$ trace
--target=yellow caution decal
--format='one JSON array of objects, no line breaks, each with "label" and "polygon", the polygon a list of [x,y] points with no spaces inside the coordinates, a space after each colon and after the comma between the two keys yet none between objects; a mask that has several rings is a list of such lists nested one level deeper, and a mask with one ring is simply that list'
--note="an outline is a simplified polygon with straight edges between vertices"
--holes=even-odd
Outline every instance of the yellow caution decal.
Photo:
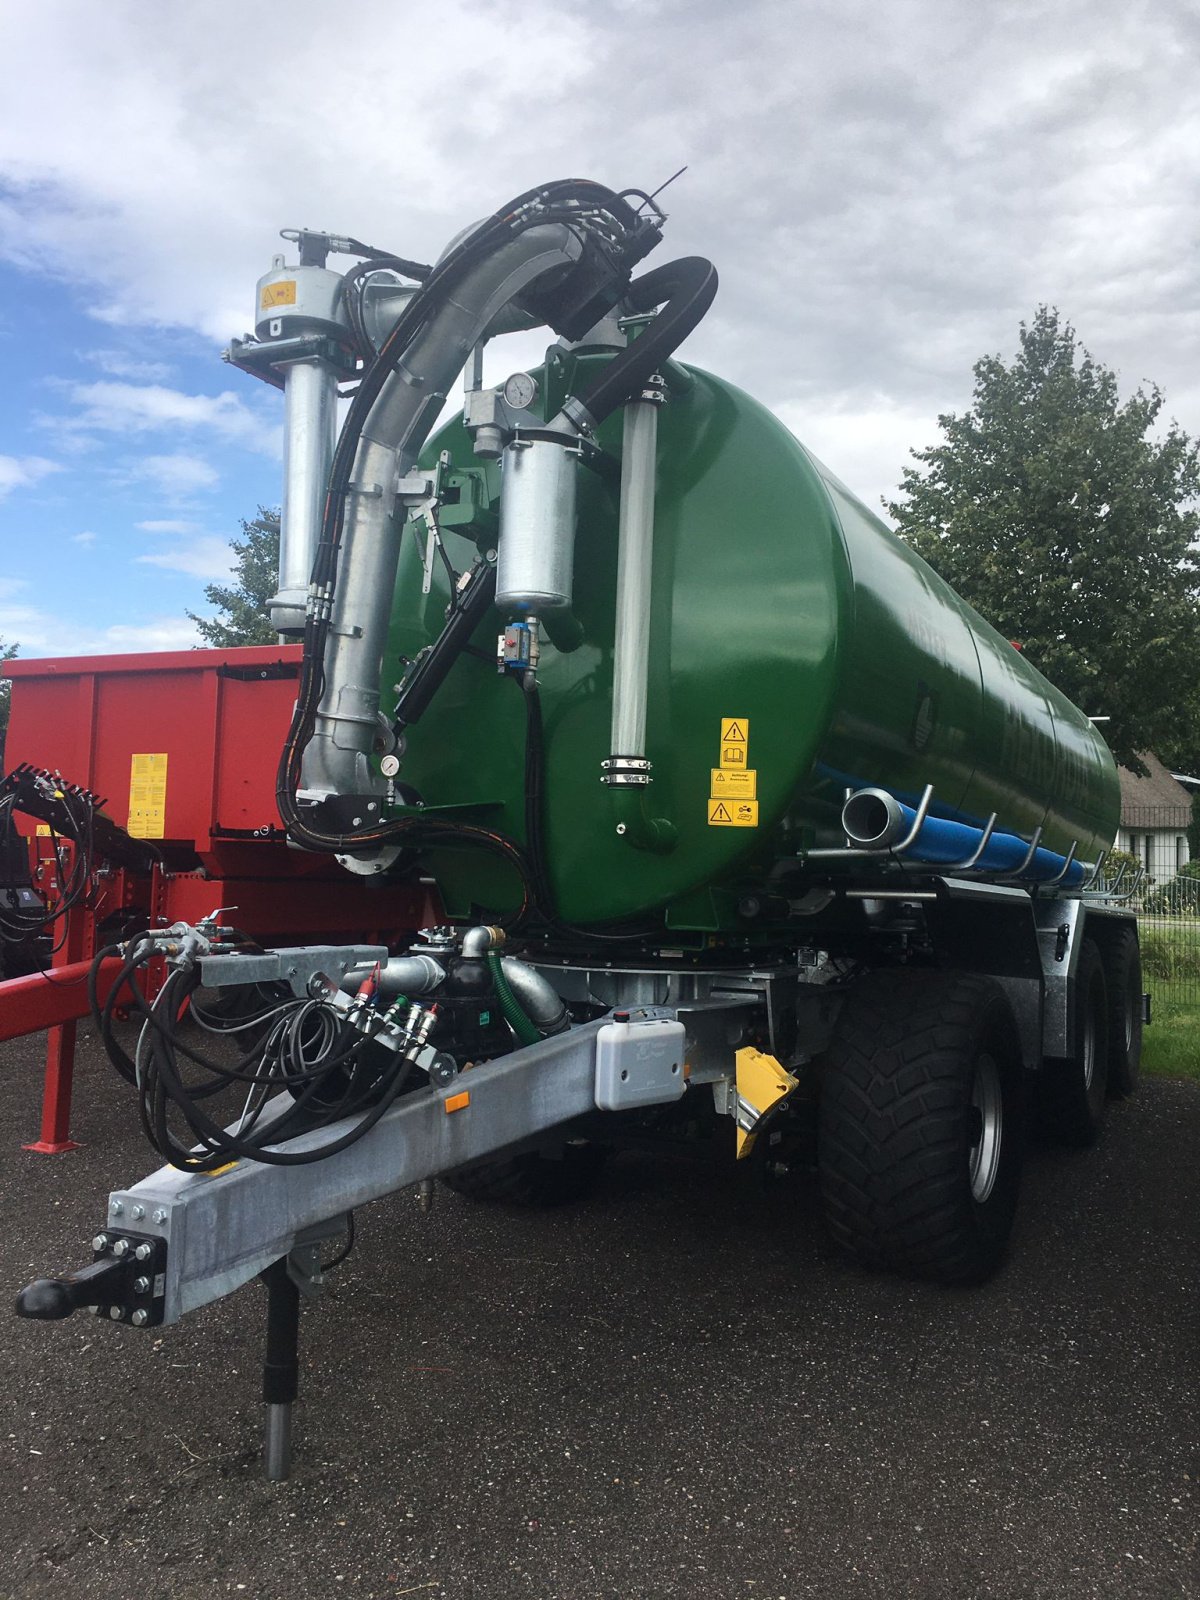
[{"label": "yellow caution decal", "polygon": [[707,818],[709,826],[743,827],[758,827],[758,801],[726,801],[709,797]]},{"label": "yellow caution decal", "polygon": [[744,718],[722,718],[720,733],[720,766],[721,770],[745,772],[748,768],[749,721]]},{"label": "yellow caution decal", "polygon": [[745,1047],[736,1052],[736,1116],[737,1160],[746,1157],[752,1149],[759,1125],[768,1112],[798,1087],[798,1079],[786,1071],[775,1058],[752,1047]]},{"label": "yellow caution decal", "polygon": [[297,284],[295,280],[278,280],[265,286],[261,292],[260,301],[260,309],[265,310],[297,304]]},{"label": "yellow caution decal", "polygon": [[756,800],[756,770],[737,770],[710,769],[710,798],[724,800],[733,799]]},{"label": "yellow caution decal", "polygon": [[758,827],[757,771],[749,767],[749,720],[741,717],[725,717],[720,720],[720,743],[719,768],[710,768],[710,791],[707,808],[707,822],[709,826],[754,828]]},{"label": "yellow caution decal", "polygon": [[168,759],[167,753],[134,753],[131,758],[131,772],[127,831],[133,838],[160,839],[165,838],[165,806]]}]

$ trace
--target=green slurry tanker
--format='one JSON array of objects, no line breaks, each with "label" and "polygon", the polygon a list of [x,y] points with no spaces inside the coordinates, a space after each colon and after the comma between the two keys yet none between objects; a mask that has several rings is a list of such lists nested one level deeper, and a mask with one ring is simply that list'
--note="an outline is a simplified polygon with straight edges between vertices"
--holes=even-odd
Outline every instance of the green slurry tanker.
[{"label": "green slurry tanker", "polygon": [[[747,395],[684,361],[680,349],[716,294],[715,268],[695,256],[643,270],[666,219],[644,194],[570,179],[532,189],[464,231],[431,266],[311,232],[258,283],[256,334],[232,345],[229,360],[285,389],[287,450],[276,628],[304,647],[297,697],[277,776],[279,818],[296,848],[334,858],[397,909],[421,882],[439,896],[439,920],[398,942],[252,949],[213,919],[123,941],[127,985],[167,961],[132,1072],[146,1128],[166,1166],[114,1197],[90,1268],[24,1290],[22,1314],[56,1317],[83,1303],[142,1327],[172,1322],[262,1273],[271,1291],[267,1471],[285,1476],[295,1383],[296,1280],[312,1279],[313,1244],[343,1231],[352,1209],[405,1185],[442,1181],[471,1197],[553,1205],[583,1196],[622,1142],[661,1133],[711,1140],[777,1176],[815,1154],[829,1233],[860,1261],[953,1284],[981,1281],[1001,1262],[1017,1205],[1024,1130],[1036,1119],[1069,1145],[1096,1139],[1108,1098],[1135,1088],[1144,1005],[1135,920],[1096,884],[1120,809],[1116,768],[1095,727]],[[505,333],[539,327],[557,336],[540,365],[485,385],[484,348]],[[211,1024],[236,1016],[246,1054],[235,1069],[196,1049],[184,1008]],[[358,382],[335,438],[337,383]],[[440,422],[462,374],[463,404]]]}]

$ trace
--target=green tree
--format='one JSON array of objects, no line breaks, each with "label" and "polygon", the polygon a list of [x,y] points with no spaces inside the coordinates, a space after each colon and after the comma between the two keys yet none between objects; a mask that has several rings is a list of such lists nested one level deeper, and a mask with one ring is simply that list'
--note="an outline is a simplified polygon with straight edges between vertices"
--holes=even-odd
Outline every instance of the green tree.
[{"label": "green tree", "polygon": [[218,648],[276,643],[278,636],[270,621],[267,604],[277,590],[280,526],[280,511],[259,506],[256,520],[241,520],[242,537],[230,540],[235,555],[234,581],[231,585],[209,584],[204,591],[207,601],[224,614],[213,618],[203,618],[189,611],[187,615],[194,621],[205,643]]},{"label": "green tree", "polygon": [[912,453],[919,466],[905,468],[898,500],[887,505],[902,537],[1087,714],[1111,719],[1101,726],[1118,760],[1140,772],[1137,750],[1171,751],[1200,746],[1200,565],[1192,546],[1200,519],[1193,503],[1200,487],[1198,448],[1175,424],[1158,425],[1164,397],[1156,386],[1141,387],[1121,405],[1115,373],[1094,361],[1056,310],[1044,305],[1020,331],[1020,349],[1011,365],[988,355],[975,364],[973,403],[965,413],[938,416],[945,442]]}]

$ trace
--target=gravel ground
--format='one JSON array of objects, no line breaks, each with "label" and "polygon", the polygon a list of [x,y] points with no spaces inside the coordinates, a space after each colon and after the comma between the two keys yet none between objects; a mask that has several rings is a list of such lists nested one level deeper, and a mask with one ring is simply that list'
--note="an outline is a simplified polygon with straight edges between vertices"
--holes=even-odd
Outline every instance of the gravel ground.
[{"label": "gravel ground", "polygon": [[[8,1322],[0,1403],[0,1596],[78,1597],[414,1597],[502,1600],[796,1600],[802,1596],[1200,1596],[1197,1546],[1200,1085],[1153,1081],[1132,1104],[1115,1106],[1102,1147],[1084,1155],[1032,1151],[1011,1262],[984,1290],[948,1292],[863,1273],[830,1256],[808,1180],[766,1200],[746,1170],[700,1161],[621,1156],[592,1201],[567,1213],[531,1214],[482,1208],[443,1191],[428,1219],[402,1194],[360,1214],[360,1244],[323,1303],[305,1312],[293,1480],[270,1486],[260,1476],[259,1364],[265,1295],[256,1285],[170,1329],[141,1334],[80,1316],[56,1325]],[[89,1043],[82,1048],[74,1132],[85,1148],[58,1158],[22,1153],[37,1124],[41,1048],[26,1041],[1,1047],[0,1186],[6,1217],[0,1259],[9,1293],[32,1277],[83,1263],[108,1191],[151,1167],[128,1095]]]}]

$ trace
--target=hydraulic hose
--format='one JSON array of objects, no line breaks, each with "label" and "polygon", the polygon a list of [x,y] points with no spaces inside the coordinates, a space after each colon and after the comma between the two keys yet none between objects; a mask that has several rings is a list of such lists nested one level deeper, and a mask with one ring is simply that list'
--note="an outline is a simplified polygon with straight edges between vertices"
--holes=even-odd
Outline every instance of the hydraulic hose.
[{"label": "hydraulic hose", "polygon": [[594,427],[637,391],[700,322],[714,300],[719,280],[714,265],[702,257],[686,257],[651,271],[631,283],[625,303],[634,313],[648,311],[662,304],[663,308],[644,332],[610,362],[573,403],[584,410]]},{"label": "hydraulic hose", "polygon": [[480,621],[493,604],[496,588],[496,566],[485,564],[476,568],[460,593],[444,629],[437,639],[415,663],[404,682],[395,707],[394,726],[397,733],[419,720]]}]

